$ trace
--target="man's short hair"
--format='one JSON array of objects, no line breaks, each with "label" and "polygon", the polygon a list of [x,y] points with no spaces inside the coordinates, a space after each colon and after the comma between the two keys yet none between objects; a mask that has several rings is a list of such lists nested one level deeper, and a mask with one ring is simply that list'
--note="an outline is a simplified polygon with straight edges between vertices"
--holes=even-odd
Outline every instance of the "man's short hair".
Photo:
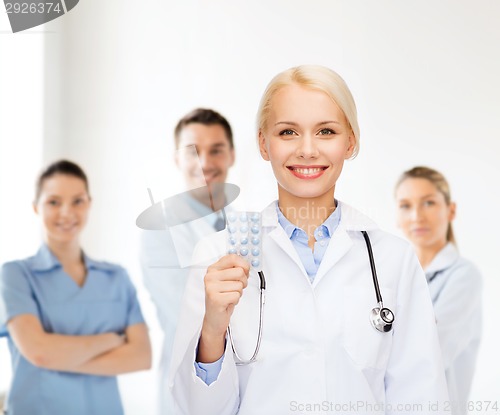
[{"label": "man's short hair", "polygon": [[209,126],[212,125],[220,125],[224,130],[231,149],[234,148],[232,131],[230,125],[224,116],[213,110],[204,108],[197,108],[184,116],[177,124],[174,131],[175,143],[177,149],[179,146],[180,134],[183,128],[192,123],[198,123]]}]

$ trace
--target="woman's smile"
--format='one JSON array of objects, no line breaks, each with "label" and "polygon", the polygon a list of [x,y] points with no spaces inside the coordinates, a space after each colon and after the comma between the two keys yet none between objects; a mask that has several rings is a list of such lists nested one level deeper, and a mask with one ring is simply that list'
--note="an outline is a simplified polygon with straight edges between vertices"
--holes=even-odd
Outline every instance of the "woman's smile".
[{"label": "woman's smile", "polygon": [[328,166],[310,166],[292,165],[287,167],[294,176],[300,179],[310,180],[315,179],[323,175]]},{"label": "woman's smile", "polygon": [[332,201],[336,182],[342,171],[344,161],[352,156],[354,150],[355,138],[345,115],[333,99],[324,92],[298,85],[294,84],[284,87],[273,96],[268,120],[265,127],[259,132],[260,148],[263,158],[270,161],[279,187],[280,197],[286,194],[293,198],[324,198]]}]

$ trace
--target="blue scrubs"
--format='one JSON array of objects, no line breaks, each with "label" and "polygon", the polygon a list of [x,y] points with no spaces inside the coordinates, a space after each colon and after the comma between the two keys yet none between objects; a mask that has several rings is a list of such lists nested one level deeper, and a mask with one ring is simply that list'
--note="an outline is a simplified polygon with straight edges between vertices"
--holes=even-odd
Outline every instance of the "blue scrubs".
[{"label": "blue scrubs", "polygon": [[[0,275],[0,327],[17,315],[32,314],[38,317],[46,332],[70,335],[89,335],[110,332],[123,333],[128,326],[144,322],[134,288],[125,270],[117,265],[92,260],[84,255],[87,274],[84,285],[80,287],[64,271],[60,263],[46,245],[42,245],[37,254],[27,259],[9,262],[3,265]],[[31,364],[22,356],[10,336],[8,340],[12,359],[13,377],[7,400],[7,415],[25,415],[29,414],[44,415],[119,415],[123,413],[116,377],[78,374],[42,369]]]}]

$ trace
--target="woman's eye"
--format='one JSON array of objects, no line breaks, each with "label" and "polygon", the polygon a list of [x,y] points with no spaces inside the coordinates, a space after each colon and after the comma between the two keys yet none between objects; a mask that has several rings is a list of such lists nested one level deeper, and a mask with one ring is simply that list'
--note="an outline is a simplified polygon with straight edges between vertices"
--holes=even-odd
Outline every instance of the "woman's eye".
[{"label": "woman's eye", "polygon": [[411,207],[407,204],[402,204],[398,207],[401,209],[405,209],[403,210],[408,209]]},{"label": "woman's eye", "polygon": [[334,132],[333,130],[328,128],[325,128],[319,131],[320,136],[321,135],[331,135],[335,134],[335,130]]},{"label": "woman's eye", "polygon": [[80,198],[79,199],[75,199],[74,203],[75,205],[79,205],[83,204],[84,200]]},{"label": "woman's eye", "polygon": [[435,202],[431,200],[426,201],[424,202],[424,206],[431,206],[435,205]]},{"label": "woman's eye", "polygon": [[58,201],[54,200],[51,200],[47,201],[47,204],[51,206],[57,206],[59,204]]},{"label": "woman's eye", "polygon": [[294,131],[289,129],[284,129],[286,130],[282,130],[279,134],[279,135],[284,136],[290,136],[295,134],[295,132]]}]

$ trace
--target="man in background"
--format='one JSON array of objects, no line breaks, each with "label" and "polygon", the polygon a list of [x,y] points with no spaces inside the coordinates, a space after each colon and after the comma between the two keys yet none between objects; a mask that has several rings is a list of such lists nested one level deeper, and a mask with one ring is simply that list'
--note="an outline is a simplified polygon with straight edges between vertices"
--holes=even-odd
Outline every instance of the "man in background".
[{"label": "man in background", "polygon": [[[185,115],[178,123],[174,131],[176,153],[175,162],[181,173],[187,190],[208,186],[208,192],[190,192],[182,208],[184,216],[188,210],[192,217],[199,217],[194,221],[188,222],[169,230],[146,231],[142,232],[141,249],[141,264],[145,286],[148,290],[157,309],[158,317],[164,336],[160,366],[159,415],[169,415],[173,413],[173,407],[167,384],[169,366],[182,297],[189,272],[189,261],[197,241],[207,235],[225,228],[225,221],[220,211],[214,213],[214,205],[220,208],[225,204],[224,193],[219,190],[226,181],[229,168],[234,164],[235,157],[232,131],[229,123],[222,115],[210,109],[198,108]],[[166,212],[175,216],[177,212]]]}]

